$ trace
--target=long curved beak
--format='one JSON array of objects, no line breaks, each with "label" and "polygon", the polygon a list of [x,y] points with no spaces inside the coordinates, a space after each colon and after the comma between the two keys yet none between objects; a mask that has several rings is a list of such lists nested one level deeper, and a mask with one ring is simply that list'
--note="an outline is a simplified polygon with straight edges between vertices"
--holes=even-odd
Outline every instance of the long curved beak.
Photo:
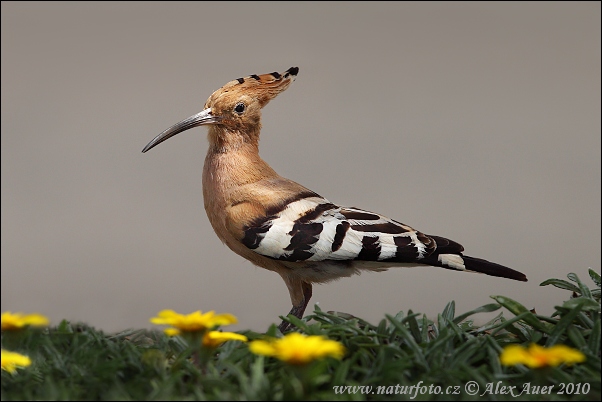
[{"label": "long curved beak", "polygon": [[207,108],[199,113],[183,120],[164,131],[158,135],[143,148],[142,152],[144,153],[157,145],[178,134],[191,128],[203,125],[218,123],[221,119],[219,116],[213,116],[211,113],[211,108]]}]

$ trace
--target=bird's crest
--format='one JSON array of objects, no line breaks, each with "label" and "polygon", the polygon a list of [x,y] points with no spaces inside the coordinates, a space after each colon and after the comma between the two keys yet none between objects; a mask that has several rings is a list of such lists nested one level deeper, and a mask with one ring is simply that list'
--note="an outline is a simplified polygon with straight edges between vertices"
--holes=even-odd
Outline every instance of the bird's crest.
[{"label": "bird's crest", "polygon": [[287,89],[295,78],[299,71],[299,67],[292,67],[282,73],[275,72],[259,75],[255,74],[233,80],[227,83],[211,95],[205,105],[205,109],[216,103],[217,99],[227,93],[245,94],[257,100],[262,108],[280,93]]}]

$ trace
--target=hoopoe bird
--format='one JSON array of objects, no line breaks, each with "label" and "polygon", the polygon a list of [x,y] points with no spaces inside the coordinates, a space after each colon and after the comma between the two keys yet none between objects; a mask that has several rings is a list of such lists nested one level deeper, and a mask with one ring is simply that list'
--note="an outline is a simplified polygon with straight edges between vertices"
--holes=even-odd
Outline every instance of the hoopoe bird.
[{"label": "hoopoe bird", "polygon": [[[528,281],[523,273],[489,261],[463,255],[464,247],[458,243],[443,237],[424,234],[403,223],[360,208],[339,206],[301,185],[279,175],[260,157],[258,145],[261,127],[261,109],[279,94],[288,88],[297,76],[299,69],[293,66],[284,72],[249,76],[230,81],[210,96],[201,112],[181,121],[156,136],[141,152],[145,152],[182,131],[207,124],[209,148],[205,159],[202,177],[204,205],[209,221],[220,240],[236,253],[256,265],[279,274],[289,290],[292,306],[289,314],[301,319],[312,295],[312,283],[323,283],[366,271],[382,271],[392,267],[431,266],[460,271],[475,272],[522,281]],[[290,327],[284,320],[279,328],[283,332]]]}]

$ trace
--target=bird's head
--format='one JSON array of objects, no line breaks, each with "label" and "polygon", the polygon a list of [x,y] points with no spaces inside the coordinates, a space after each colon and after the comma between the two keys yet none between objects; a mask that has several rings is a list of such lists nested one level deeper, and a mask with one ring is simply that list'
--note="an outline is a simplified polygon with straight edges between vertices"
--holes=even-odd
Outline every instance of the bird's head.
[{"label": "bird's head", "polygon": [[298,67],[292,67],[282,73],[272,73],[260,75],[252,75],[231,81],[213,93],[206,102],[203,110],[199,113],[181,121],[161,133],[145,146],[142,152],[146,152],[160,143],[178,134],[191,128],[203,125],[211,125],[209,140],[212,146],[222,147],[230,143],[248,143],[257,144],[261,125],[261,109],[271,100],[288,88],[298,73]]}]

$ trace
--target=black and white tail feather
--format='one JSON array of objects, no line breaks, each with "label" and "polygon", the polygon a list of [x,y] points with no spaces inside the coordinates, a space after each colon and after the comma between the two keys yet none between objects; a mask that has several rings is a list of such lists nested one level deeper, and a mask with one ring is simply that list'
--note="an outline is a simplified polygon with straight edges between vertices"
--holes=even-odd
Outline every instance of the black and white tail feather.
[{"label": "black and white tail feather", "polygon": [[302,261],[305,268],[296,274],[313,282],[324,282],[357,273],[361,270],[384,270],[391,267],[426,265],[461,271],[475,272],[522,281],[528,281],[524,274],[504,266],[481,259],[462,255],[463,246],[449,239],[424,234],[404,224],[381,215],[353,207],[339,207],[312,191],[285,202],[269,211],[267,215],[257,219],[244,228],[243,244],[257,253],[293,265]]}]

